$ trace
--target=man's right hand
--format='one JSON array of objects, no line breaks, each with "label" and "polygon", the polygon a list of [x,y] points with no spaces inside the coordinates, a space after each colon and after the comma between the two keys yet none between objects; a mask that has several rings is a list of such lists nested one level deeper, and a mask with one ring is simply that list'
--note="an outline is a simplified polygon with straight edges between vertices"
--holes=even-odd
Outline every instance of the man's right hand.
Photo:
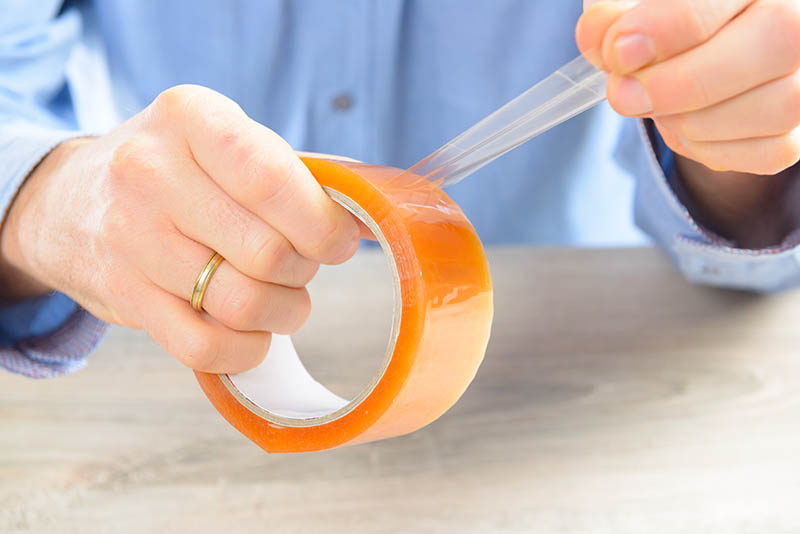
[{"label": "man's right hand", "polygon": [[[150,106],[102,138],[70,140],[57,148],[32,172],[12,205],[0,239],[4,272],[13,273],[19,297],[54,290],[64,292],[101,320],[145,330],[171,354],[189,367],[207,372],[239,372],[256,366],[267,352],[271,334],[297,331],[310,313],[310,301],[305,286],[315,274],[320,263],[338,264],[352,256],[358,246],[359,228],[354,218],[326,195],[289,145],[272,131],[247,117],[237,104],[212,90],[196,86],[178,86],[161,93]],[[188,305],[195,279],[215,250],[226,259],[215,273],[202,302],[207,314],[198,313]]]}]

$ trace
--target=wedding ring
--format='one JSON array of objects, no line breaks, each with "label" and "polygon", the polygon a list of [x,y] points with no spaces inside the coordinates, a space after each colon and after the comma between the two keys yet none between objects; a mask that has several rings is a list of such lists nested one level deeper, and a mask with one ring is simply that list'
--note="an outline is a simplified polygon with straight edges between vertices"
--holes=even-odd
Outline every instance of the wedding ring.
[{"label": "wedding ring", "polygon": [[213,275],[224,259],[219,253],[215,252],[201,270],[195,282],[192,292],[190,303],[193,308],[198,311],[202,311],[202,302],[209,283]]}]

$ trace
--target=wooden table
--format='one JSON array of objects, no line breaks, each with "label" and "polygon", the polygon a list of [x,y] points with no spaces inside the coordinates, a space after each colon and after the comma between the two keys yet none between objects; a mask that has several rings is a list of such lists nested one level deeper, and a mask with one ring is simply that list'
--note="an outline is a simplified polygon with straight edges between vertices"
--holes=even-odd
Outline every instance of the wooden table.
[{"label": "wooden table", "polygon": [[[0,374],[0,532],[260,532],[281,533],[438,532],[649,533],[781,533],[800,532],[800,293],[764,297],[692,286],[684,282],[660,254],[652,250],[501,249],[491,251],[497,317],[485,362],[465,397],[439,421],[411,436],[315,454],[267,456],[215,413],[190,374],[141,333],[116,328],[82,372],[60,379],[36,381]],[[311,323],[298,341],[300,350],[324,356],[311,359],[313,368],[337,367],[325,379],[337,387],[348,388],[343,376],[372,369],[386,334],[387,301],[382,296],[383,258],[365,253],[341,269],[323,271],[311,294],[316,306]]]}]

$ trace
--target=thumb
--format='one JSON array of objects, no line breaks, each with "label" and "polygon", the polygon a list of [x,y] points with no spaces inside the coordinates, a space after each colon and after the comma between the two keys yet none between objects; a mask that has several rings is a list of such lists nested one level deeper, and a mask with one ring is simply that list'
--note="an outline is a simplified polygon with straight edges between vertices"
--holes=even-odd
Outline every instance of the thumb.
[{"label": "thumb", "polygon": [[583,55],[598,68],[605,68],[602,56],[602,45],[608,29],[622,16],[638,4],[638,0],[584,0],[584,12],[578,22],[575,33],[577,46]]}]

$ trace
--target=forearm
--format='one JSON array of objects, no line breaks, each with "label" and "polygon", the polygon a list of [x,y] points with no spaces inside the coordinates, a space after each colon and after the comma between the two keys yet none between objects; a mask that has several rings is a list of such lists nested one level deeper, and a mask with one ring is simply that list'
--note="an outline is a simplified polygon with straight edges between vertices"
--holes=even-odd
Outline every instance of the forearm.
[{"label": "forearm", "polygon": [[[42,378],[67,374],[85,365],[85,358],[101,340],[108,325],[78,307],[72,299],[56,291],[32,267],[31,254],[25,252],[25,245],[33,245],[45,235],[46,229],[42,216],[45,210],[33,207],[32,195],[47,183],[59,183],[62,189],[56,195],[67,205],[63,182],[52,175],[68,158],[67,156],[79,142],[70,140],[79,133],[67,131],[45,131],[32,128],[25,137],[17,129],[14,143],[5,146],[5,155],[11,163],[4,186],[0,213],[5,215],[0,231],[0,368],[31,377]],[[62,269],[67,270],[65,264],[57,259]],[[48,254],[40,254],[38,259],[47,258]]]},{"label": "forearm", "polygon": [[63,142],[51,151],[28,175],[12,201],[0,230],[0,301],[13,301],[41,296],[53,290],[48,284],[35,274],[32,259],[25,256],[21,242],[26,239],[35,239],[39,236],[35,225],[28,225],[28,231],[23,235],[21,231],[24,220],[35,220],[39,215],[30,212],[30,198],[51,179],[53,172],[65,162],[79,145],[87,141],[83,139],[74,139]]},{"label": "forearm", "polygon": [[717,171],[675,153],[675,162],[680,179],[679,196],[698,223],[721,236],[734,242],[738,247],[746,249],[761,249],[780,245],[786,237],[800,227],[796,206],[800,206],[798,182],[800,176],[797,167],[792,167],[777,175],[765,176],[739,172]]}]

